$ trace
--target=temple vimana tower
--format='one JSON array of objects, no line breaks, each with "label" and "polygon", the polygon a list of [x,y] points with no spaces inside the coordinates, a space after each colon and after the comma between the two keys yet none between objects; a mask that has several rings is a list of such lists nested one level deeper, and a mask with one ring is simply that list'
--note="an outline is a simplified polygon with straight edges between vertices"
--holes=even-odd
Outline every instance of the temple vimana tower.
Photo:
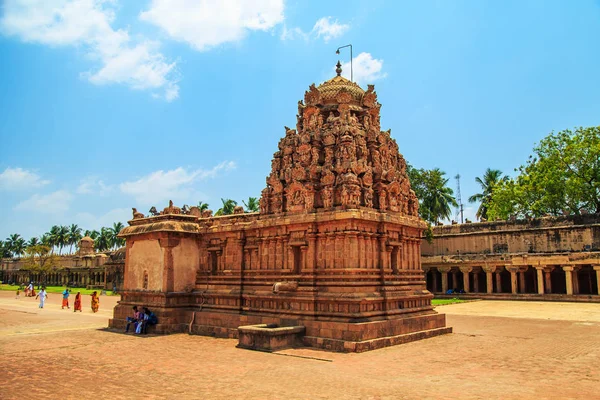
[{"label": "temple vimana tower", "polygon": [[119,236],[126,238],[126,257],[122,298],[110,323],[112,327],[122,327],[133,305],[145,305],[154,310],[160,319],[155,331],[160,333],[181,332],[239,338],[245,330],[240,326],[271,324],[267,328],[296,327],[295,334],[304,345],[340,351],[364,351],[448,333],[444,315],[434,311],[431,304],[432,295],[426,290],[420,257],[420,243],[425,224],[418,216],[418,201],[410,186],[405,161],[389,131],[380,130],[380,105],[373,84],[366,89],[342,77],[339,62],[336,76],[318,86],[311,85],[298,105],[296,129],[285,128],[285,136],[279,141],[260,201],[260,213],[244,213],[240,207],[231,215],[215,217],[194,207],[188,212],[171,205],[158,215],[146,217],[138,212]]}]

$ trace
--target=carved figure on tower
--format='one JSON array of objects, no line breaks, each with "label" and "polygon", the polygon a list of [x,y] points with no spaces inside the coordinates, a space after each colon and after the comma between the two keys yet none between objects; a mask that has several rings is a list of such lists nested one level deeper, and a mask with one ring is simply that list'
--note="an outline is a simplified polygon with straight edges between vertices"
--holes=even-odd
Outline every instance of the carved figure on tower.
[{"label": "carved figure on tower", "polygon": [[259,207],[263,214],[286,212],[314,212],[336,208],[373,208],[382,211],[418,217],[418,202],[410,186],[406,170],[406,163],[398,150],[398,145],[391,135],[391,131],[380,131],[380,108],[374,86],[368,85],[367,90],[339,75],[319,85],[311,84],[303,99],[298,102],[298,118],[297,129],[285,128],[285,136],[279,141],[279,150],[274,154],[270,174],[267,178],[267,187],[263,191]]}]

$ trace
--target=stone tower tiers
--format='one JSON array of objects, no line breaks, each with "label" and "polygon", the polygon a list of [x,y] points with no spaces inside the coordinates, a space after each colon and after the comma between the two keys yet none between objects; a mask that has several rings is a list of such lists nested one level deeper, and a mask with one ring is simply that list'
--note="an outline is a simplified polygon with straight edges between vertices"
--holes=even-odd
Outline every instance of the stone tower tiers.
[{"label": "stone tower tiers", "polygon": [[316,210],[351,209],[362,207],[397,213],[406,216],[418,216],[418,202],[411,188],[406,169],[406,163],[389,131],[380,131],[380,105],[373,85],[369,85],[366,92],[356,84],[339,75],[317,87],[313,84],[305,94],[303,102],[299,100],[296,130],[285,127],[285,137],[281,139],[273,158],[271,172],[266,181],[267,185],[261,194],[261,214],[275,214],[283,212],[312,212]]},{"label": "stone tower tiers", "polygon": [[287,128],[273,157],[272,166],[260,203],[260,213],[245,214],[239,210],[234,215],[215,217],[192,208],[188,214],[171,204],[162,212],[148,218],[134,210],[134,218],[119,236],[126,238],[126,256],[122,300],[116,308],[110,324],[114,327],[123,326],[133,304],[152,307],[159,317],[156,332],[186,332],[237,338],[240,326],[269,323],[285,326],[303,327],[301,340],[306,345],[340,351],[364,351],[450,332],[445,323],[445,316],[434,311],[431,305],[432,295],[426,290],[420,257],[420,243],[425,224],[418,216],[418,203],[406,174],[406,164],[389,132],[381,132],[379,125],[380,106],[372,84],[365,90],[339,75],[317,87],[313,83],[300,103],[296,129]]}]

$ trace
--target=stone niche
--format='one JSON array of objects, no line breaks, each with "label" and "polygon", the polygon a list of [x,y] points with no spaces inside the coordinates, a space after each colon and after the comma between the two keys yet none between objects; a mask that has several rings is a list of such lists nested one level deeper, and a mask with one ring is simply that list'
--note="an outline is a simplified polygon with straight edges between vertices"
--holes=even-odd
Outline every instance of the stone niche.
[{"label": "stone niche", "polygon": [[[420,255],[421,236],[426,225],[418,216],[418,203],[407,176],[406,163],[389,131],[380,131],[379,105],[373,85],[366,90],[339,75],[317,87],[313,84],[299,103],[296,128],[288,128],[278,144],[260,201],[260,213],[239,213],[217,217],[194,210],[187,215],[171,204],[161,214],[147,218],[139,213],[119,235],[126,239],[125,286],[110,326],[122,327],[133,305],[146,305],[158,314],[156,332],[179,332],[237,338],[241,335],[238,328],[251,325],[274,324],[279,328],[304,327],[299,341],[304,345],[338,351],[361,352],[451,332],[445,321],[445,315],[435,312],[431,305],[432,294],[426,290]],[[263,340],[278,340],[275,333]]]}]

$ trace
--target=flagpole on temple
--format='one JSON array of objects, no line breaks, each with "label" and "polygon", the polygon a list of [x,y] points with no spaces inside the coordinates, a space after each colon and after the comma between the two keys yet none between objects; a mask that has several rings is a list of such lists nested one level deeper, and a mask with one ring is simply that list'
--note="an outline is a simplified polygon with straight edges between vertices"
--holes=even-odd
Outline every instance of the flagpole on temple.
[{"label": "flagpole on temple", "polygon": [[351,66],[351,80],[353,83],[353,60],[352,45],[350,44],[347,45],[339,47],[336,51],[336,54],[340,54],[340,49],[347,48],[345,47],[350,47],[351,58],[350,62]]}]

